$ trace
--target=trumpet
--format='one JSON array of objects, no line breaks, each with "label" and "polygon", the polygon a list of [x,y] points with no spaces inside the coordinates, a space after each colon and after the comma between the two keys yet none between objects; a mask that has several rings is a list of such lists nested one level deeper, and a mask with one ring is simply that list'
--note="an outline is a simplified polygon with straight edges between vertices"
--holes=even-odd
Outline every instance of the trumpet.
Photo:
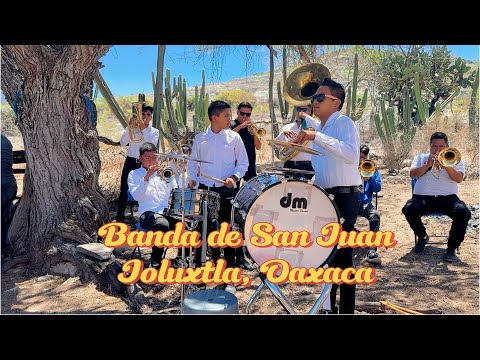
[{"label": "trumpet", "polygon": [[374,160],[366,159],[361,162],[359,166],[359,171],[362,177],[372,177],[374,174],[377,168],[377,166]]},{"label": "trumpet", "polygon": [[458,164],[461,160],[461,153],[455,148],[450,147],[442,149],[438,154],[435,161],[432,167],[432,172],[439,171],[443,167],[453,167]]},{"label": "trumpet", "polygon": [[138,139],[135,138],[135,128],[141,129],[140,128],[140,126],[143,119],[142,112],[143,107],[144,103],[142,102],[136,102],[134,103],[133,104],[133,111],[132,109],[133,116],[131,120],[128,125],[129,135],[131,141],[135,143],[143,141],[144,137],[143,138],[143,134],[141,131],[141,137]]},{"label": "trumpet", "polygon": [[266,131],[265,128],[259,128],[254,124],[252,124],[248,126],[247,129],[252,136],[256,135],[257,136],[260,138],[261,138],[266,135]]},{"label": "trumpet", "polygon": [[172,168],[165,168],[163,169],[158,171],[157,173],[160,178],[166,182],[170,182],[171,181],[173,176],[174,176],[174,172]]}]

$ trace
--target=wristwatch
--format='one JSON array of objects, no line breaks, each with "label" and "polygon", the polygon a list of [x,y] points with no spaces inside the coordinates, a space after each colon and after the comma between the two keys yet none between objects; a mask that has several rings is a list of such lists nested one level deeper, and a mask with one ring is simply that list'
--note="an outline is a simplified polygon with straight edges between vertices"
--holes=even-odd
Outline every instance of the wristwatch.
[{"label": "wristwatch", "polygon": [[236,183],[239,179],[236,175],[231,175],[233,176],[229,176],[235,180]]}]

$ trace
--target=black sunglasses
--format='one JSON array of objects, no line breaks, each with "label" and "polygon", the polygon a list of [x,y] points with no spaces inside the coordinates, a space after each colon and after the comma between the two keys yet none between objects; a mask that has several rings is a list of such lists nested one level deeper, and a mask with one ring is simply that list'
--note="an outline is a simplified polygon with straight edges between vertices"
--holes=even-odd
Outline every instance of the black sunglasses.
[{"label": "black sunglasses", "polygon": [[309,110],[309,108],[305,107],[296,107],[296,111],[299,112],[305,112]]},{"label": "black sunglasses", "polygon": [[248,113],[240,111],[239,110],[239,114],[243,116],[250,117],[251,115],[251,113]]},{"label": "black sunglasses", "polygon": [[325,98],[329,98],[333,100],[339,100],[338,98],[333,96],[322,93],[316,95],[314,95],[311,99],[312,102],[316,100],[318,102],[322,102]]},{"label": "black sunglasses", "polygon": [[141,114],[148,116],[151,116],[153,114],[150,112],[145,112]]}]

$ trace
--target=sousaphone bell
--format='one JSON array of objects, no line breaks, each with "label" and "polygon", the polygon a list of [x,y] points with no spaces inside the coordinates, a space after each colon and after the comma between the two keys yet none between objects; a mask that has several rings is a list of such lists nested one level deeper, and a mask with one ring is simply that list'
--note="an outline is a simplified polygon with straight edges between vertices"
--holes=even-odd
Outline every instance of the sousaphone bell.
[{"label": "sousaphone bell", "polygon": [[316,92],[325,78],[330,78],[331,76],[329,69],[325,65],[318,63],[309,63],[296,69],[288,76],[283,89],[283,96],[288,103],[295,106],[302,106],[309,105],[311,101],[311,98]]}]

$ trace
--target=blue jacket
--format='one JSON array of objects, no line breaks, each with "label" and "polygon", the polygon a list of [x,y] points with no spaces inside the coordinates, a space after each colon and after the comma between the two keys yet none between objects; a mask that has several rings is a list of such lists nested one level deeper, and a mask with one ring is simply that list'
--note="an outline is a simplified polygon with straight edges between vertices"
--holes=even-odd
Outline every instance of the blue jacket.
[{"label": "blue jacket", "polygon": [[368,181],[364,181],[363,186],[364,191],[360,195],[360,201],[361,205],[368,204],[372,202],[373,194],[375,192],[379,192],[381,189],[382,182],[380,173],[377,171],[375,171],[374,176],[370,177]]}]

